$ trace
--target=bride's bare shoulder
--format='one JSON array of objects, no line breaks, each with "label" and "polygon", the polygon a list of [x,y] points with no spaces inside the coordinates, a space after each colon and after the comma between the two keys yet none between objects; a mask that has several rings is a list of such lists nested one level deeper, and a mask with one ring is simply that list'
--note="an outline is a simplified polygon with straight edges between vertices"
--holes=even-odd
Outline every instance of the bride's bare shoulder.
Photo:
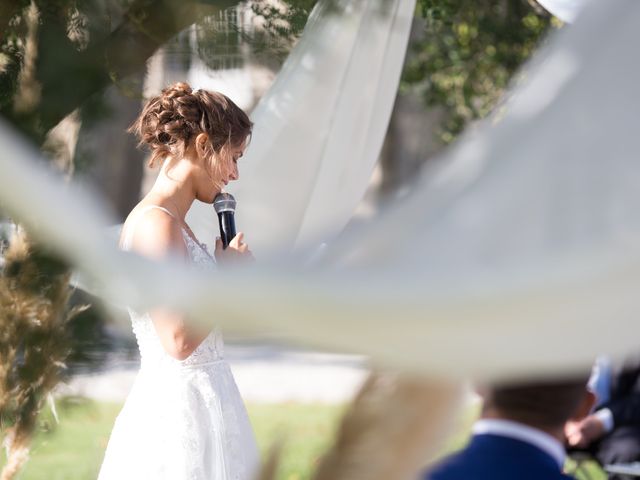
[{"label": "bride's bare shoulder", "polygon": [[129,241],[130,249],[149,257],[156,258],[162,258],[172,254],[184,255],[187,251],[181,227],[179,223],[170,213],[163,209],[140,204],[131,211],[125,222],[123,228],[123,235],[130,235]]}]

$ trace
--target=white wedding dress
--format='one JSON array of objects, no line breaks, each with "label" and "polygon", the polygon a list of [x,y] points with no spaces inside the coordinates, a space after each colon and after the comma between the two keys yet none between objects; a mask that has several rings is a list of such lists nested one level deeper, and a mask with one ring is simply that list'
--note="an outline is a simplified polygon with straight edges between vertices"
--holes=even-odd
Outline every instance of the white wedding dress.
[{"label": "white wedding dress", "polygon": [[[180,361],[170,356],[164,351],[148,314],[139,314],[130,310],[131,319],[141,356],[141,367],[131,391],[117,419],[108,444],[98,480],[249,480],[255,472],[258,464],[258,453],[255,440],[244,405],[227,363],[224,359],[222,336],[216,331],[212,332],[187,359]],[[206,248],[195,241],[183,227],[183,235],[191,260],[196,264],[215,268],[215,261]],[[155,206],[147,206],[138,211],[123,238],[122,248],[128,251],[136,221],[150,208],[159,208],[172,215],[168,210]]]}]

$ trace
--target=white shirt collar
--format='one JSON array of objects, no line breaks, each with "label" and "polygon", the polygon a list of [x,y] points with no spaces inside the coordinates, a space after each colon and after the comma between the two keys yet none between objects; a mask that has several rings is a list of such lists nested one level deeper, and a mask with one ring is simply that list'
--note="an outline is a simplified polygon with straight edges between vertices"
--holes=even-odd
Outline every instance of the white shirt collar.
[{"label": "white shirt collar", "polygon": [[550,455],[555,459],[561,469],[563,468],[566,457],[566,452],[562,443],[552,436],[542,431],[517,422],[500,419],[481,419],[474,424],[472,431],[473,435],[490,434],[516,439],[533,445]]}]

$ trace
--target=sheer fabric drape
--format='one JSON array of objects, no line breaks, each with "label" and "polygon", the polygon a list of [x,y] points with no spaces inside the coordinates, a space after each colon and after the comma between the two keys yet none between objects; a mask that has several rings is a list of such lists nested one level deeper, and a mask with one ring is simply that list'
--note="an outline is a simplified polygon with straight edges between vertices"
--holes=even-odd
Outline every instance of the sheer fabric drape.
[{"label": "sheer fabric drape", "polygon": [[[291,272],[288,268],[256,265],[249,274],[234,272],[221,279],[188,273],[175,266],[157,266],[133,256],[122,256],[103,237],[104,216],[96,200],[85,193],[64,189],[58,180],[44,174],[33,151],[20,144],[5,126],[0,130],[0,198],[5,209],[30,226],[48,244],[75,264],[105,297],[144,308],[163,298],[162,279],[181,277],[181,287],[170,300],[203,321],[215,316],[225,328],[248,333],[269,331],[282,334],[301,343],[371,354],[381,362],[419,371],[462,376],[473,374],[489,378],[550,372],[588,365],[601,350],[623,354],[637,348],[640,270],[639,234],[640,168],[637,160],[640,66],[634,61],[640,34],[640,3],[632,0],[590,2],[574,24],[556,33],[528,67],[502,117],[488,120],[447,152],[440,169],[417,180],[412,196],[389,208],[387,213],[367,227],[330,242],[324,263],[313,271]],[[259,195],[266,205],[276,205],[286,213],[277,219],[266,217],[262,221],[283,222],[284,245],[293,246],[304,237],[319,242],[324,235],[302,234],[311,203],[325,200],[309,186],[302,207],[296,197],[283,196],[281,185],[270,187],[266,181]],[[303,155],[284,156],[298,140],[295,133],[268,138],[269,125],[257,125],[253,156],[293,164],[313,160],[309,167],[319,179],[324,177],[316,156],[329,145],[319,141]],[[313,90],[298,89],[294,84],[313,80],[300,73],[289,91],[281,85],[269,108],[288,114],[287,106],[313,101]],[[321,15],[309,29],[301,47],[325,43],[320,23],[332,21]],[[229,300],[223,306],[207,297],[213,289]],[[336,160],[348,166],[354,157],[335,150]],[[342,97],[333,106],[360,101],[357,95]],[[238,223],[252,233],[250,213]],[[256,160],[256,171],[268,172],[268,164]],[[317,59],[300,53],[302,66]],[[238,192],[239,201],[250,200],[250,192]],[[284,176],[283,183],[294,183],[294,174]],[[341,132],[322,131],[327,140]],[[307,124],[301,124],[300,135],[305,136]],[[255,182],[247,170],[247,184]]]}]

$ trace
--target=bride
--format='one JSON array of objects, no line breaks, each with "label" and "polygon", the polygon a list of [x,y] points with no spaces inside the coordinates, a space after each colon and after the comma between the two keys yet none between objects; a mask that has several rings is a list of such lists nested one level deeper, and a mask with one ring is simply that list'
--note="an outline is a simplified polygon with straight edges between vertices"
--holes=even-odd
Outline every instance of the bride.
[{"label": "bride", "polygon": [[[177,312],[159,309],[144,313],[129,310],[141,357],[141,367],[133,387],[115,423],[99,475],[99,480],[151,479],[156,480],[243,480],[251,478],[259,459],[256,444],[246,411],[228,365],[224,359],[222,336],[217,332],[201,331],[187,324]],[[224,251],[218,238],[214,258],[197,239],[185,221],[185,216],[194,200],[210,203],[227,183],[239,178],[237,163],[243,153],[252,125],[246,114],[227,97],[219,93],[200,90],[194,91],[184,82],[167,88],[148,102],[131,129],[151,151],[150,165],[161,164],[161,170],[153,188],[130,213],[123,227],[120,240],[121,247],[155,259],[177,255],[190,262],[212,268],[218,263],[252,258],[240,232]]]}]

